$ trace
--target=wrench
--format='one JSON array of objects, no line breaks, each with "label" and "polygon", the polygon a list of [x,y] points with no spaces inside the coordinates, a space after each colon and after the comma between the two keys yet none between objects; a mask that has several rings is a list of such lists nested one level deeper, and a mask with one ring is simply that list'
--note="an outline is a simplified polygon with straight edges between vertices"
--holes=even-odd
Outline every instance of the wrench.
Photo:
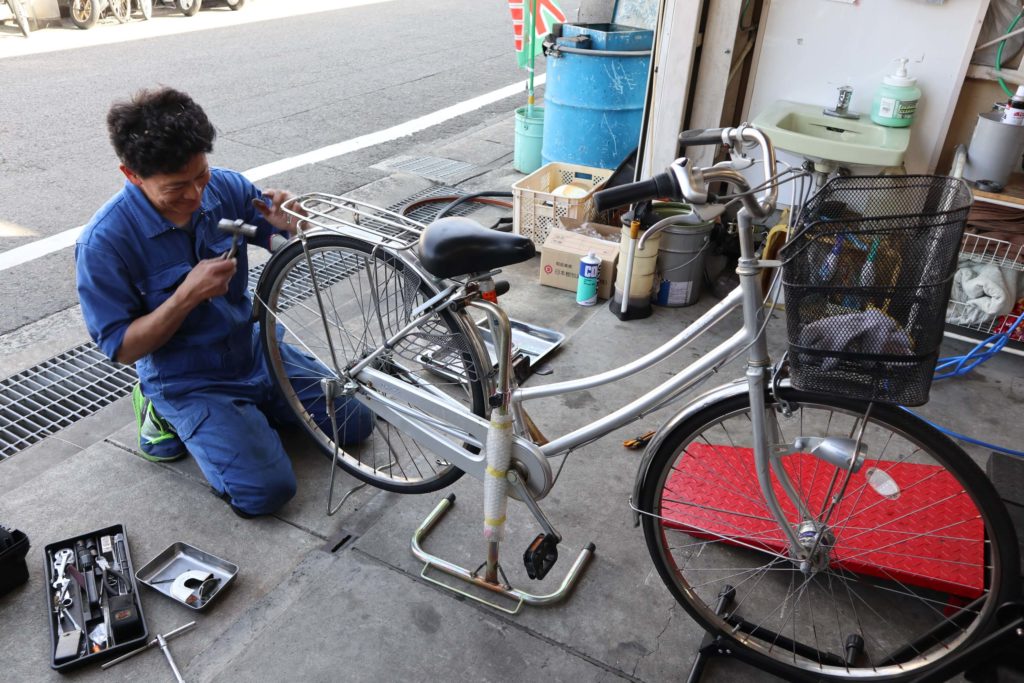
[{"label": "wrench", "polygon": [[74,552],[69,548],[59,549],[54,555],[53,568],[55,577],[52,586],[56,592],[54,597],[55,607],[57,610],[64,609],[71,606],[72,600],[68,592],[68,586],[71,579],[66,576],[66,567],[74,561]]}]

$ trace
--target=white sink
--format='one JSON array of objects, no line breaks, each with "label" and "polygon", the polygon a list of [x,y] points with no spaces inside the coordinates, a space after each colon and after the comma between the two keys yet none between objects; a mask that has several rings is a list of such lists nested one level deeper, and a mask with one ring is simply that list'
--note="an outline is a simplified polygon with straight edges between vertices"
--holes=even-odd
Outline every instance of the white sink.
[{"label": "white sink", "polygon": [[824,115],[822,106],[780,100],[775,102],[755,117],[752,124],[764,131],[776,147],[805,157],[811,160],[884,167],[897,167],[902,165],[910,136],[909,128],[893,128],[880,126],[872,122],[866,113],[856,120]]}]

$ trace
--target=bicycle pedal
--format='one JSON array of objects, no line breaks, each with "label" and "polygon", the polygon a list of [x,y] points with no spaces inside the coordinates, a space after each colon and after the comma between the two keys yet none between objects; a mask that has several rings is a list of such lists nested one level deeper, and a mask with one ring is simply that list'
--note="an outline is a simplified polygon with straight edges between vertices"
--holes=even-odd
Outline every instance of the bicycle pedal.
[{"label": "bicycle pedal", "polygon": [[533,540],[524,553],[523,560],[529,578],[533,580],[542,580],[554,565],[558,558],[557,546],[558,538],[541,533]]}]

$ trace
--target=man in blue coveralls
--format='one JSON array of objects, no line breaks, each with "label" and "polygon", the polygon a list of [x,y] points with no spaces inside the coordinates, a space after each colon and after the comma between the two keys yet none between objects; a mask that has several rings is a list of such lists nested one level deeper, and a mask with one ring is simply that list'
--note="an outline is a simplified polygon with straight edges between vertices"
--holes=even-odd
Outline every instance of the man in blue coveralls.
[{"label": "man in blue coveralls", "polygon": [[[239,173],[209,166],[207,155],[212,152],[215,130],[202,109],[187,94],[168,88],[137,93],[131,101],[114,104],[107,117],[108,131],[127,183],[92,217],[76,245],[77,285],[84,319],[91,337],[110,359],[135,364],[142,392],[182,441],[214,489],[242,517],[272,513],[294,496],[297,480],[274,426],[298,422],[270,377],[247,289],[247,258],[244,244],[231,259],[226,258],[233,237],[217,228],[220,219],[240,219],[259,228],[254,243],[269,249],[272,236],[294,233],[291,216],[280,207],[291,195],[278,190],[261,191]],[[286,347],[284,363],[304,404],[321,425],[328,422],[321,389],[297,378],[323,374],[324,367],[295,348]],[[372,427],[372,414],[354,399],[336,409],[343,444],[366,439]],[[147,460],[177,459],[182,454],[150,452]]]}]

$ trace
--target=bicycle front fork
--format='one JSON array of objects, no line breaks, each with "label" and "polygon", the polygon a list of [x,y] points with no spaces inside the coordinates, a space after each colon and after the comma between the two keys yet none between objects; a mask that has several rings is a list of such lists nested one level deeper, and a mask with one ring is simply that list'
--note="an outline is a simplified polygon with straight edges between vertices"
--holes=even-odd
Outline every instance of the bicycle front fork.
[{"label": "bicycle front fork", "polygon": [[[760,284],[760,275],[765,265],[756,257],[753,238],[753,217],[745,207],[737,213],[740,254],[737,269],[741,286],[744,323],[749,345],[746,375],[751,407],[755,467],[759,485],[769,511],[782,531],[795,558],[802,562],[806,560],[807,552],[801,544],[798,532],[787,520],[772,485],[772,458],[771,445],[781,443],[773,416],[768,413],[765,398],[771,365],[765,332],[766,317],[763,304],[763,293]],[[780,460],[774,471],[777,478],[803,520],[810,520],[809,512],[789,480]]]}]

